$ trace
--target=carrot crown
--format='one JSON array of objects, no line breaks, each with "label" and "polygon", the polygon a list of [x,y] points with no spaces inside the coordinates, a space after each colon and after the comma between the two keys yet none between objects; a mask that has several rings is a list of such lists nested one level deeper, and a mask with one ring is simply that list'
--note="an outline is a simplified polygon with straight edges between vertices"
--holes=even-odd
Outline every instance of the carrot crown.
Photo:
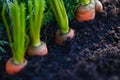
[{"label": "carrot crown", "polygon": [[80,4],[82,5],[86,5],[90,3],[90,0],[79,0]]},{"label": "carrot crown", "polygon": [[49,3],[53,12],[55,16],[59,26],[62,34],[64,34],[68,33],[69,29],[69,24],[68,19],[65,8],[63,0],[49,0]]},{"label": "carrot crown", "polygon": [[29,15],[29,31],[30,29],[29,34],[31,42],[31,43],[33,46],[37,46],[41,44],[40,37],[41,37],[40,33],[42,24],[43,16],[44,9],[45,5],[45,0],[35,0],[31,1],[28,1],[28,5]]},{"label": "carrot crown", "polygon": [[2,16],[3,22],[4,22],[8,37],[10,46],[13,54],[13,59],[14,63],[19,64],[24,62],[24,57],[28,42],[29,39],[25,36],[28,36],[26,35],[25,26],[26,28],[25,19],[25,5],[22,3],[19,5],[17,1],[14,1],[10,6],[10,13],[9,15],[11,19],[12,26],[9,26],[9,25],[6,18],[5,19],[5,14],[6,4],[4,3],[2,11]]}]

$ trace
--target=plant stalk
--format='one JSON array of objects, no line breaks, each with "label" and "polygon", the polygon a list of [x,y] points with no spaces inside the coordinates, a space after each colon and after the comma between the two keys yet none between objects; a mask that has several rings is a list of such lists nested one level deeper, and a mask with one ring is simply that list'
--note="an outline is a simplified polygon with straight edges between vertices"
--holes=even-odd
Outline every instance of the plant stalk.
[{"label": "plant stalk", "polygon": [[55,0],[49,0],[50,5],[53,12],[55,16],[59,26],[62,34],[64,34],[68,33],[69,29],[69,26],[68,19],[64,5],[63,0],[57,0],[59,1]]},{"label": "plant stalk", "polygon": [[[32,1],[28,1],[28,5],[29,15],[29,24],[30,28],[28,29],[30,29],[30,33],[29,33],[31,41],[31,44],[34,46],[39,46],[41,43],[40,36],[41,38],[40,31],[41,33],[42,22],[44,9],[45,5],[45,1],[43,0],[36,0]],[[34,6],[33,4],[34,2]],[[33,11],[34,9],[34,13]]]},{"label": "plant stalk", "polygon": [[79,0],[80,4],[82,5],[86,5],[90,3],[90,0]]}]

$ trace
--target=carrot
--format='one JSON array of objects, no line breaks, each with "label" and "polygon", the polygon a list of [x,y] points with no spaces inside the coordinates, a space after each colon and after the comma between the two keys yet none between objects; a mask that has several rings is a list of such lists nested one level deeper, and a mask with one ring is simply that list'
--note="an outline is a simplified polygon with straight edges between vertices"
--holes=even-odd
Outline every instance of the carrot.
[{"label": "carrot", "polygon": [[27,64],[28,63],[27,60],[24,59],[24,62],[20,64],[15,64],[13,60],[13,58],[11,58],[7,61],[6,66],[6,71],[9,75],[13,75],[21,71]]},{"label": "carrot", "polygon": [[25,16],[26,15],[25,8],[25,4],[21,3],[19,5],[17,1],[13,1],[13,3],[11,5],[9,11],[10,9],[10,12],[9,16],[11,17],[10,20],[12,24],[12,26],[9,26],[7,19],[5,17],[6,4],[4,3],[2,11],[2,18],[5,25],[5,27],[9,41],[10,46],[13,56],[12,58],[7,61],[6,66],[6,72],[11,75],[13,75],[21,71],[27,64],[27,60],[24,59],[25,53],[27,48],[26,48],[29,42],[28,38],[27,40],[26,37],[27,35],[26,34],[25,27],[26,29],[25,19],[26,21]]},{"label": "carrot", "polygon": [[74,31],[74,30],[70,28],[69,32],[63,35],[62,36],[60,30],[57,31],[55,37],[56,37],[55,40],[56,44],[61,45],[62,45],[64,41],[66,41],[69,37],[71,39],[75,36]]},{"label": "carrot", "polygon": [[[79,9],[77,10],[77,13],[76,13],[76,20],[80,21],[80,22],[83,22],[83,21],[93,20],[95,16],[95,9],[92,9],[92,10],[85,10],[84,8],[83,9],[80,6]],[[84,9],[84,10],[83,9]]]},{"label": "carrot", "polygon": [[[82,0],[81,1],[82,4],[79,6],[79,8],[77,9],[77,11],[76,11],[76,20],[80,21],[80,22],[89,21],[89,20],[93,20],[95,17],[96,12],[101,12],[103,10],[103,7],[100,1],[97,0],[88,0],[88,1],[90,1],[90,3],[84,4],[82,3]],[[87,0],[86,1],[87,1]]]},{"label": "carrot", "polygon": [[72,29],[70,29],[69,24],[68,16],[67,15],[63,0],[57,0],[59,1],[55,0],[48,0],[51,8],[54,14],[56,19],[59,26],[59,30],[56,32],[55,36],[55,40],[56,44],[60,45],[64,42],[69,38],[70,38],[70,39],[74,37],[75,33],[74,35],[74,30]]},{"label": "carrot", "polygon": [[27,51],[28,55],[32,57],[33,56],[42,56],[47,55],[48,51],[47,47],[45,43],[41,41],[41,45],[35,47],[31,45],[32,46],[28,46],[28,50]]},{"label": "carrot", "polygon": [[[45,0],[34,0],[32,1],[28,1],[28,5],[29,15],[29,29],[30,43],[27,50],[27,54],[30,56],[43,56],[47,54],[48,52],[46,44],[42,41],[40,39],[41,35],[40,35],[42,24],[43,16],[45,15],[43,15],[45,7]],[[34,14],[33,12],[34,9]]]}]

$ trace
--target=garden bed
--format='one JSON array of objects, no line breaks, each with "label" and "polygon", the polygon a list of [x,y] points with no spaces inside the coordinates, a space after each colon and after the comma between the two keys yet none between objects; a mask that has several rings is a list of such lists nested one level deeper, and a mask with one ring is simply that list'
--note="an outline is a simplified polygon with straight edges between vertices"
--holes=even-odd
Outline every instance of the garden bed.
[{"label": "garden bed", "polygon": [[48,49],[48,55],[44,57],[35,57],[31,58],[26,55],[26,57],[29,61],[27,66],[19,73],[13,76],[9,76],[5,71],[5,64],[7,60],[11,57],[11,55],[9,47],[6,47],[6,52],[8,53],[2,54],[1,53],[2,58],[0,61],[0,80],[119,80],[120,78],[120,0],[101,0],[101,3],[102,1],[104,7],[104,11],[96,15],[95,19],[87,22],[78,22],[74,20],[70,20],[70,27],[72,27],[75,31],[75,35],[77,36],[71,40],[68,39],[64,44],[60,46],[55,44],[54,40],[54,36],[57,29],[58,29],[56,26],[56,22],[52,22],[48,24],[42,28],[42,37],[41,39],[47,43]]}]

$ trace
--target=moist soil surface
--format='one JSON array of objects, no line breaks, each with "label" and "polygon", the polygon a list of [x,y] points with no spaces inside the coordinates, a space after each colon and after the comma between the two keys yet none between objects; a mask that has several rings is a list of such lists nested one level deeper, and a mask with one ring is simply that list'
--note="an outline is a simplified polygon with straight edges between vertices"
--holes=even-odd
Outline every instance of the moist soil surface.
[{"label": "moist soil surface", "polygon": [[6,47],[6,49],[7,53],[3,54],[1,54],[3,58],[0,62],[0,80],[120,80],[120,0],[101,0],[102,3],[104,7],[104,11],[100,13],[97,13],[95,19],[87,22],[78,22],[74,20],[70,21],[70,27],[74,29],[75,31],[75,35],[76,35],[72,40],[68,39],[64,44],[60,46],[55,44],[54,39],[54,37],[55,33],[58,29],[55,22],[52,22],[43,28],[41,33],[42,35],[41,40],[42,40],[47,43],[48,49],[49,51],[47,56],[43,57],[38,57],[38,56],[31,58],[26,54],[26,58],[28,61],[28,65],[19,73],[10,77],[5,71],[5,65],[6,61],[11,57],[10,47]]}]

